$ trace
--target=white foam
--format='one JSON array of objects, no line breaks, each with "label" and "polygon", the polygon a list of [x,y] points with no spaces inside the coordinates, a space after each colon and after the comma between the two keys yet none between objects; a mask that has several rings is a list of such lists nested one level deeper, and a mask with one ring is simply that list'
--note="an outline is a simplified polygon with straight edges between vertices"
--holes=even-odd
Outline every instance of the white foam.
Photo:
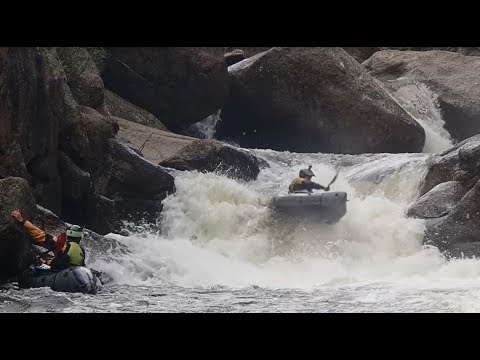
[{"label": "white foam", "polygon": [[[424,225],[421,220],[405,218],[404,213],[424,174],[424,155],[372,155],[368,157],[357,157],[358,163],[340,167],[340,175],[331,190],[347,191],[349,198],[347,215],[333,226],[308,223],[276,222],[269,216],[269,209],[259,204],[258,197],[281,191],[302,166],[312,164],[319,182],[324,184],[331,179],[339,163],[349,163],[344,157],[326,155],[277,153],[269,151],[252,151],[267,157],[281,157],[280,162],[271,161],[271,169],[264,169],[256,182],[242,183],[218,175],[193,172],[176,173],[177,192],[164,202],[163,236],[144,233],[125,237],[114,235],[119,241],[128,246],[130,254],[118,255],[115,261],[97,259],[93,267],[109,272],[117,283],[155,285],[166,282],[187,287],[224,285],[232,287],[242,287],[254,285],[273,288],[310,289],[379,284],[405,292],[412,288],[422,288],[434,293],[435,288],[459,288],[480,282],[480,263],[475,260],[459,260],[447,262],[435,248],[424,248],[422,244]],[[368,161],[384,176],[373,176],[378,180],[371,183],[365,179],[365,167]],[[396,172],[388,168],[393,163],[402,164]],[[302,157],[310,162],[300,164]],[[464,309],[470,309],[465,301]]]}]

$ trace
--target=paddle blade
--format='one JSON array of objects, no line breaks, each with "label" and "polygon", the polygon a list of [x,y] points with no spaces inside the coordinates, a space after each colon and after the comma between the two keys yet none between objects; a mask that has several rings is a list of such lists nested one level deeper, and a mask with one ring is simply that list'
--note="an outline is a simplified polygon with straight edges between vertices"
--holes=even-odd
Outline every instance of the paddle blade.
[{"label": "paddle blade", "polygon": [[337,172],[333,179],[331,181],[328,185],[329,188],[331,184],[332,185],[336,180],[338,176],[338,172]]}]

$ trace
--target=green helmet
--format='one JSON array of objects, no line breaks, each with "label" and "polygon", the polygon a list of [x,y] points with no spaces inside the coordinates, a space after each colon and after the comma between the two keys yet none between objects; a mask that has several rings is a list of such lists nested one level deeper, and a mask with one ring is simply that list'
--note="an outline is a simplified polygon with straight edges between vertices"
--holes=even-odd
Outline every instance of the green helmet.
[{"label": "green helmet", "polygon": [[84,238],[83,228],[77,225],[73,225],[71,226],[70,226],[66,233],[68,240],[71,241],[78,243]]}]

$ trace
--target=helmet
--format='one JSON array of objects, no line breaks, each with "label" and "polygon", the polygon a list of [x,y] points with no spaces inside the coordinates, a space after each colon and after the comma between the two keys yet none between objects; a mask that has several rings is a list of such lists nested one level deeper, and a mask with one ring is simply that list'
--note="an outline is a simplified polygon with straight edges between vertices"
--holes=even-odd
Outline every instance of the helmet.
[{"label": "helmet", "polygon": [[299,177],[304,178],[308,176],[311,177],[315,176],[311,169],[312,168],[311,164],[308,169],[301,169],[299,173]]},{"label": "helmet", "polygon": [[70,226],[66,233],[68,240],[71,241],[79,243],[83,238],[84,237],[83,228],[77,225],[74,225]]}]

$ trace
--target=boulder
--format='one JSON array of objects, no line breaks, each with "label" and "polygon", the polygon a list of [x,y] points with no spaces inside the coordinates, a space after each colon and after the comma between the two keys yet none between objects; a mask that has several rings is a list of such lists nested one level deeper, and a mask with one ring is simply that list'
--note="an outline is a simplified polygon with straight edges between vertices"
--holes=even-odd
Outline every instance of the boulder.
[{"label": "boulder", "polygon": [[424,180],[421,195],[424,195],[437,185],[446,182],[454,180],[461,181],[466,189],[470,189],[476,182],[479,178],[478,169],[476,166],[477,162],[477,156],[480,151],[480,135],[476,135],[463,141],[446,151],[429,159],[428,163],[429,169],[427,174]]},{"label": "boulder", "polygon": [[243,150],[240,150],[216,140],[208,140],[200,139],[192,142],[171,157],[160,162],[159,165],[180,170],[194,170],[212,172],[220,172],[230,177],[247,181],[256,179],[260,171],[261,167],[267,167],[268,163],[262,159],[256,157]]},{"label": "boulder", "polygon": [[80,116],[77,120],[69,126],[65,126],[61,134],[60,147],[78,166],[90,172],[96,170],[101,162],[105,155],[107,139],[113,138],[117,133],[119,129],[118,124],[113,117],[104,115],[89,107],[79,107],[80,111]]},{"label": "boulder", "polygon": [[191,137],[157,129],[129,121],[124,119],[116,118],[116,120],[119,125],[119,131],[118,136],[124,143],[128,144],[148,160],[156,164],[170,157],[193,141],[198,139]]},{"label": "boulder", "polygon": [[425,141],[425,133],[422,127],[394,101],[379,83],[363,69],[361,65],[342,48],[273,48],[228,67],[231,78],[230,98],[222,111],[221,120],[216,135],[217,139],[234,141],[244,147],[267,148],[300,152],[361,153],[370,152],[421,152]]},{"label": "boulder", "polygon": [[56,51],[59,57],[66,75],[69,86],[75,99],[79,105],[87,106],[95,109],[99,109],[103,106],[104,100],[104,85],[99,72],[90,54],[86,48],[80,47],[58,47]]},{"label": "boulder", "polygon": [[438,218],[446,215],[453,209],[463,196],[466,191],[460,182],[456,181],[447,181],[436,186],[427,193],[418,199],[407,211],[407,216],[411,217],[427,219],[428,218]]},{"label": "boulder", "polygon": [[103,164],[93,176],[93,192],[88,201],[85,221],[89,227],[102,234],[123,229],[123,220],[155,222],[162,208],[162,200],[175,190],[173,177],[161,167],[154,164],[143,158],[125,144],[117,139],[108,139],[107,144],[106,155]]},{"label": "boulder", "polygon": [[116,47],[109,48],[110,54],[106,61],[102,76],[106,87],[130,102],[148,111],[161,120],[168,129],[174,131],[179,131],[191,124],[198,122],[215,112],[222,106],[228,94],[228,74],[225,62],[223,48],[137,47],[132,48]]},{"label": "boulder", "polygon": [[[90,174],[77,166],[66,154],[59,150],[59,166],[62,183],[63,205],[65,211],[69,212],[69,208],[82,206],[82,204],[89,195],[92,188],[92,180]],[[73,209],[70,209],[71,212]]]},{"label": "boulder", "polygon": [[465,194],[462,198],[450,211],[447,215],[441,218],[428,227],[425,236],[425,241],[438,247],[439,249],[444,250],[456,244],[464,243],[468,243],[480,241],[480,204],[478,201],[480,194],[480,181]]},{"label": "boulder", "polygon": [[245,59],[245,54],[243,50],[241,49],[236,49],[229,52],[225,53],[224,57],[225,59],[226,65],[229,66],[234,64]]},{"label": "boulder", "polygon": [[166,127],[153,115],[147,111],[131,103],[112,92],[108,90],[105,90],[105,107],[108,113],[116,117],[121,118],[137,123],[162,130],[167,131]]},{"label": "boulder", "polygon": [[445,124],[445,128],[455,140],[463,140],[480,132],[480,58],[476,56],[467,56],[449,51],[434,50],[430,51],[408,51],[386,50],[377,52],[363,64],[370,74],[381,81],[392,91],[397,91],[401,88],[415,82],[423,83],[438,96],[438,102]]},{"label": "boulder", "polygon": [[49,208],[60,211],[61,197],[61,189],[57,163],[57,150],[59,146],[59,135],[64,124],[72,123],[79,115],[76,109],[76,104],[69,90],[62,67],[54,50],[43,48],[36,48],[14,47],[15,48],[0,48],[0,177],[17,176],[27,179],[30,184],[37,202]]},{"label": "boulder", "polygon": [[25,268],[33,260],[31,250],[31,240],[21,224],[11,217],[12,210],[20,210],[24,218],[28,220],[35,218],[36,208],[35,200],[30,190],[28,182],[25,179],[16,177],[9,177],[4,179],[0,179],[0,282],[14,276]]}]

